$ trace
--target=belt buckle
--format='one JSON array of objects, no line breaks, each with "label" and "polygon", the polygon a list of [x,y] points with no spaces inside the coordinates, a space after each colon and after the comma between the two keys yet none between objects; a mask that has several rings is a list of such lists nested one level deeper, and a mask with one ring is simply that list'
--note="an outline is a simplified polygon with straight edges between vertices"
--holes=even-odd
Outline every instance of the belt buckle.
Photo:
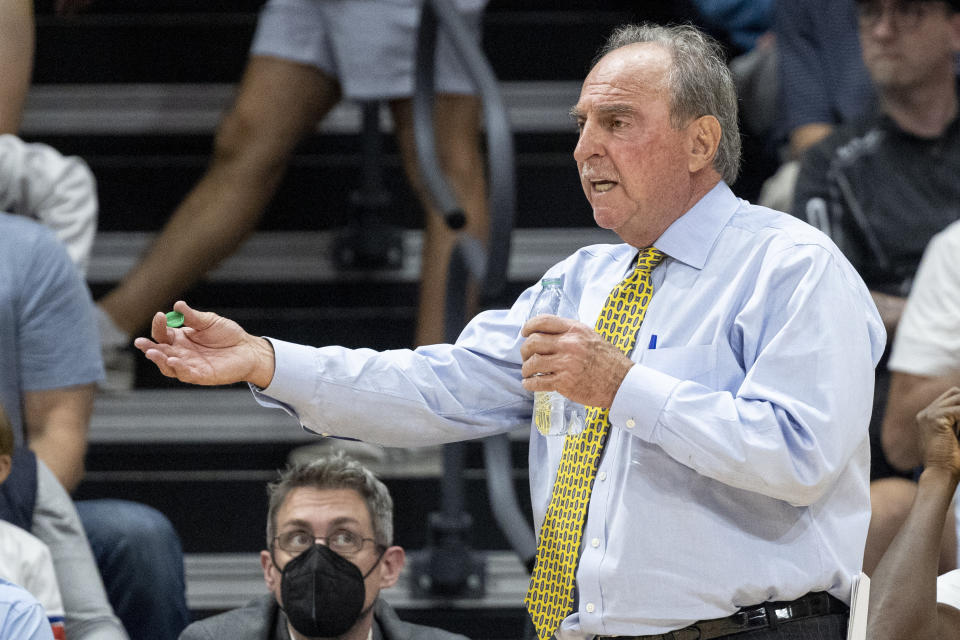
[{"label": "belt buckle", "polygon": [[765,607],[753,607],[741,610],[735,614],[739,619],[739,622],[743,630],[748,630],[761,629],[770,626],[770,622]]}]

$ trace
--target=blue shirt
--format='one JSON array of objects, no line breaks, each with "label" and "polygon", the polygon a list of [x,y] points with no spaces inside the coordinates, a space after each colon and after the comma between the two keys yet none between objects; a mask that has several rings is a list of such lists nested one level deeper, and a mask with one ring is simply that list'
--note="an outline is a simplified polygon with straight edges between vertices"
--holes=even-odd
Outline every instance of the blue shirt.
[{"label": "blue shirt", "polygon": [[774,9],[774,29],[776,36],[778,75],[778,99],[783,137],[798,127],[813,123],[836,124],[849,121],[869,111],[874,103],[874,91],[870,77],[862,58],[859,40],[859,22],[855,0],[790,0],[776,2]]},{"label": "blue shirt", "polygon": [[[852,576],[859,572],[870,514],[868,479],[869,455],[867,428],[872,404],[873,370],[886,341],[882,324],[864,283],[828,237],[793,217],[738,200],[722,182],[664,232],[654,245],[668,256],[653,272],[654,292],[631,357],[634,361],[608,412],[612,427],[591,497],[577,577],[578,608],[561,626],[560,638],[664,633],[699,620],[727,616],[742,606],[797,597],[823,589],[848,602]],[[308,429],[393,445],[417,445],[475,438],[531,424],[532,395],[521,387],[520,331],[539,286],[524,291],[511,309],[481,313],[467,326],[455,344],[382,352],[331,347],[316,349],[273,340],[277,371],[260,401],[291,410]],[[609,292],[630,271],[637,249],[627,245],[587,246],[549,270],[547,276],[565,275],[565,289],[584,323],[593,324]],[[530,481],[535,523],[542,523],[564,442],[561,437],[545,437],[530,429]],[[656,349],[646,348],[656,334]]]},{"label": "blue shirt", "polygon": [[0,366],[0,401],[12,422],[17,445],[24,444],[22,399],[25,392],[55,389],[93,383],[103,378],[103,369],[93,303],[88,289],[64,247],[49,229],[26,217],[0,213]]},{"label": "blue shirt", "polygon": [[26,590],[12,583],[0,578],[0,640],[54,640],[51,627],[43,608],[37,600]]},{"label": "blue shirt", "polygon": [[694,4],[707,23],[725,31],[734,45],[745,51],[753,49],[759,36],[767,32],[772,26],[774,0],[693,0]]}]

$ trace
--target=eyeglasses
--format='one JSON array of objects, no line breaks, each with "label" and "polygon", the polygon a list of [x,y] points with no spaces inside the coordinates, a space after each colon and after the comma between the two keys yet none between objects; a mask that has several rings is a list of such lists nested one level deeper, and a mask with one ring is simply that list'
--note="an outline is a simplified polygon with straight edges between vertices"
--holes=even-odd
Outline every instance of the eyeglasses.
[{"label": "eyeglasses", "polygon": [[367,541],[377,543],[373,538],[363,538],[358,534],[346,529],[338,529],[325,536],[316,536],[310,531],[302,529],[295,529],[281,533],[273,539],[281,549],[292,554],[298,554],[307,550],[318,541],[323,541],[329,549],[340,555],[351,555],[359,552]]},{"label": "eyeglasses", "polygon": [[890,13],[891,23],[897,31],[908,31],[917,28],[922,20],[934,12],[935,8],[940,8],[945,5],[941,2],[934,2],[923,0],[897,2],[885,10],[883,3],[878,1],[858,3],[858,9],[859,21],[862,28],[872,29],[879,23],[885,14]]}]

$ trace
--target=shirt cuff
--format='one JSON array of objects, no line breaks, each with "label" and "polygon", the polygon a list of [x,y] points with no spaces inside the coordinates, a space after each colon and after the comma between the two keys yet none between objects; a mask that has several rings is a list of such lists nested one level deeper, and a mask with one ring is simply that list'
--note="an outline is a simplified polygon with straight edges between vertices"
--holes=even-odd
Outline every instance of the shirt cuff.
[{"label": "shirt cuff", "polygon": [[682,380],[640,364],[635,364],[629,370],[618,390],[608,414],[611,425],[620,428],[647,441],[653,441],[653,433],[665,406],[674,389]]},{"label": "shirt cuff", "polygon": [[265,337],[273,346],[275,362],[274,375],[268,387],[262,389],[251,383],[248,383],[256,401],[262,406],[282,409],[302,423],[295,407],[307,405],[313,401],[316,377],[315,348]]}]

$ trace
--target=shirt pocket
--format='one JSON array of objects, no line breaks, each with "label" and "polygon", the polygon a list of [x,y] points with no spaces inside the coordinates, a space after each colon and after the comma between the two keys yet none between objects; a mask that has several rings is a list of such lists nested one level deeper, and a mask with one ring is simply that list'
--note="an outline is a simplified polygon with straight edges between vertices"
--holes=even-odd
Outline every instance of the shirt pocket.
[{"label": "shirt pocket", "polygon": [[688,380],[702,384],[712,389],[716,388],[719,377],[717,369],[718,357],[718,349],[714,344],[649,349],[644,351],[639,363],[682,380]]}]

